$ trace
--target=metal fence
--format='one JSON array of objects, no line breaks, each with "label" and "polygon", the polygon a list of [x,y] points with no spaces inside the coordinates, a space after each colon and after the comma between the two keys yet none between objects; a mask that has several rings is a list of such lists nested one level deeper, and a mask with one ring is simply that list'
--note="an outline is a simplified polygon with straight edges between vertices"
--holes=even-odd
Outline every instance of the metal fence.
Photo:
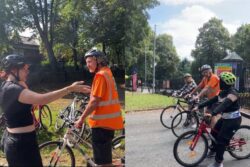
[{"label": "metal fence", "polygon": [[239,93],[240,101],[240,103],[241,107],[245,108],[250,109],[250,92],[247,92],[243,93]]}]

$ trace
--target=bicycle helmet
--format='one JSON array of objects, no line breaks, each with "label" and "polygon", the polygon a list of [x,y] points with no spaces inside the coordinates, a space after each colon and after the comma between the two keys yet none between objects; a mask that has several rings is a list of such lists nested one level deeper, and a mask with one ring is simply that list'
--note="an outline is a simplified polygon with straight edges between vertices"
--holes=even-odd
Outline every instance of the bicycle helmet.
[{"label": "bicycle helmet", "polygon": [[108,64],[108,60],[106,55],[102,52],[95,49],[92,49],[87,52],[86,53],[84,57],[85,59],[89,57],[96,57],[97,61],[97,63],[102,65],[105,66]]},{"label": "bicycle helmet", "polygon": [[212,69],[210,65],[206,64],[202,66],[201,65],[200,71],[202,72],[209,69]]},{"label": "bicycle helmet", "polygon": [[225,84],[230,85],[230,86],[235,84],[236,80],[236,77],[233,73],[229,72],[222,72],[219,77],[220,77],[220,78]]},{"label": "bicycle helmet", "polygon": [[189,73],[185,73],[184,76],[184,78],[188,77],[192,77],[193,76]]},{"label": "bicycle helmet", "polygon": [[26,64],[24,57],[20,55],[16,54],[10,54],[12,55],[8,55],[2,59],[1,63],[2,69],[8,72],[13,68],[18,68],[18,69],[24,66],[24,64]]}]

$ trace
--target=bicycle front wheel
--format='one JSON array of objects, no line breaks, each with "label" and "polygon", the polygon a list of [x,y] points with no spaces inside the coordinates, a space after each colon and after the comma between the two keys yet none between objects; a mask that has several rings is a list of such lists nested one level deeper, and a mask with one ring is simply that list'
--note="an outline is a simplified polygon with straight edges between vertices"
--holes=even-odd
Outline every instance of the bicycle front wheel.
[{"label": "bicycle front wheel", "polygon": [[229,149],[228,151],[232,157],[236,158],[237,159],[242,159],[249,158],[250,156],[250,126],[244,125],[242,125],[236,132],[230,141],[230,146],[227,148]]},{"label": "bicycle front wheel", "polygon": [[51,125],[52,123],[52,116],[51,111],[48,105],[43,105],[39,111],[39,115],[41,124],[42,127],[47,130]]},{"label": "bicycle front wheel", "polygon": [[[196,131],[188,131],[180,136],[176,141],[174,145],[174,149],[173,150],[174,156],[177,162],[183,166],[190,167],[196,166],[197,165],[203,161],[207,154],[208,150],[208,142],[205,136],[202,134],[198,137]],[[193,150],[190,149],[191,145],[194,144],[194,138],[196,138],[196,144]]]},{"label": "bicycle front wheel", "polygon": [[60,167],[61,166],[65,166],[74,167],[75,165],[75,158],[73,152],[69,146],[68,148],[67,144],[63,149],[63,142],[59,141],[50,141],[44,143],[39,146],[40,151],[42,160],[43,166],[52,167],[56,167],[56,166]]},{"label": "bicycle front wheel", "polygon": [[176,137],[178,137],[184,133],[188,131],[193,130],[198,128],[199,123],[197,115],[196,115],[190,111],[185,111],[176,115],[173,119],[171,125],[171,129],[173,133]]},{"label": "bicycle front wheel", "polygon": [[175,106],[169,106],[163,109],[161,113],[160,118],[161,123],[164,127],[169,129],[171,128],[171,124],[172,120],[175,116],[176,115],[181,112],[181,110],[178,106],[174,105]]}]

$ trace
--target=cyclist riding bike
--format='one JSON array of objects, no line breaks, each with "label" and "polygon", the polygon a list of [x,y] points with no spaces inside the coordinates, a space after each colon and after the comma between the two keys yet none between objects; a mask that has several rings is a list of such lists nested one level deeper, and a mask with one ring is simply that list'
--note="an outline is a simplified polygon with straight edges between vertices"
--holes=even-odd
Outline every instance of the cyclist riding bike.
[{"label": "cyclist riding bike", "polygon": [[192,92],[197,86],[197,85],[192,77],[192,75],[188,73],[187,72],[184,76],[184,80],[185,84],[180,90],[177,90],[176,95],[180,97],[183,97]]},{"label": "cyclist riding bike", "polygon": [[210,114],[206,114],[207,116],[211,116],[213,117],[220,113],[222,114],[222,116],[215,125],[213,129],[211,131],[211,135],[215,138],[218,143],[217,144],[213,142],[212,143],[212,147],[210,148],[210,152],[209,154],[211,158],[215,153],[215,161],[207,167],[223,167],[223,157],[225,150],[226,146],[229,145],[230,140],[234,134],[238,129],[240,127],[241,121],[241,115],[239,111],[240,107],[238,94],[234,86],[236,79],[235,75],[229,72],[224,72],[220,74],[219,79],[220,77],[220,83],[219,81],[221,91],[220,91],[219,95],[214,97],[209,100],[202,103],[196,108],[194,110],[202,108],[206,106],[214,104],[218,102],[219,102],[219,104],[215,109],[210,112]]},{"label": "cyclist riding bike", "polygon": [[95,76],[92,85],[91,93],[89,102],[78,121],[74,122],[76,127],[81,127],[85,120],[88,115],[89,117],[88,121],[92,131],[92,142],[94,159],[95,163],[99,166],[113,166],[112,161],[112,140],[114,137],[114,131],[119,130],[124,128],[123,123],[117,89],[115,81],[112,73],[108,66],[108,60],[106,55],[102,52],[95,49],[92,49],[86,53],[84,57],[88,68],[91,73],[95,73]]},{"label": "cyclist riding bike", "polygon": [[1,85],[0,92],[0,110],[3,111],[6,121],[7,127],[2,138],[4,146],[4,151],[9,166],[36,166],[38,167],[42,166],[42,162],[38,146],[36,134],[35,127],[33,123],[33,118],[31,114],[31,110],[32,104],[47,104],[68,94],[71,92],[76,92],[89,93],[90,89],[89,86],[81,85],[84,82],[76,82],[71,85],[59,90],[43,94],[37,93],[32,91],[27,88],[26,83],[29,72],[29,65],[23,56],[14,54],[7,56],[3,58],[1,62],[1,66],[5,72],[5,76],[2,76],[4,80]]},{"label": "cyclist riding bike", "polygon": [[[218,95],[220,91],[219,77],[217,75],[213,74],[212,69],[210,65],[204,64],[200,69],[201,72],[203,76],[203,78],[201,82],[199,84],[191,93],[191,95],[200,90],[201,90],[199,94],[198,92],[198,95],[194,97],[194,100],[197,100],[202,98],[206,98],[210,99]],[[210,112],[218,105],[216,104],[211,104],[210,106],[209,104],[205,110],[205,112]],[[220,115],[217,115],[219,116],[213,118],[211,122],[210,127],[213,127],[218,119],[219,119]]]}]

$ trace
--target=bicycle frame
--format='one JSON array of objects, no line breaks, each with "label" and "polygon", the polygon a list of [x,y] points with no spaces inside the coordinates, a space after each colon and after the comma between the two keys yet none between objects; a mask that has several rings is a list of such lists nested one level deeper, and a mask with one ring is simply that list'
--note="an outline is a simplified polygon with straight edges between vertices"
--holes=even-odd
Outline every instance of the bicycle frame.
[{"label": "bicycle frame", "polygon": [[[192,144],[190,146],[190,150],[192,150],[193,151],[199,139],[202,134],[202,133],[206,133],[211,140],[215,143],[217,144],[217,142],[215,138],[208,132],[207,127],[208,129],[208,124],[206,122],[204,118],[203,118],[202,122],[201,122],[197,131],[198,131],[197,135],[195,135],[194,139],[193,137]],[[239,147],[239,149],[242,145],[246,144],[246,141],[242,138],[238,139],[232,138],[230,141],[229,145],[226,148],[227,151],[231,149],[232,147],[233,149],[236,148],[238,145]]]},{"label": "bicycle frame", "polygon": [[56,156],[58,156],[56,162],[56,164],[59,159],[64,149],[67,144],[67,140],[70,140],[71,134],[73,134],[77,136],[80,140],[79,142],[75,143],[73,147],[70,148],[74,148],[78,150],[84,157],[87,162],[88,163],[92,166],[96,166],[96,165],[93,161],[83,150],[80,146],[79,143],[81,142],[84,144],[81,144],[88,147],[88,149],[92,149],[92,145],[84,140],[76,133],[73,132],[71,127],[69,127],[66,132],[62,140],[63,140],[63,144],[60,150],[59,155]]}]

